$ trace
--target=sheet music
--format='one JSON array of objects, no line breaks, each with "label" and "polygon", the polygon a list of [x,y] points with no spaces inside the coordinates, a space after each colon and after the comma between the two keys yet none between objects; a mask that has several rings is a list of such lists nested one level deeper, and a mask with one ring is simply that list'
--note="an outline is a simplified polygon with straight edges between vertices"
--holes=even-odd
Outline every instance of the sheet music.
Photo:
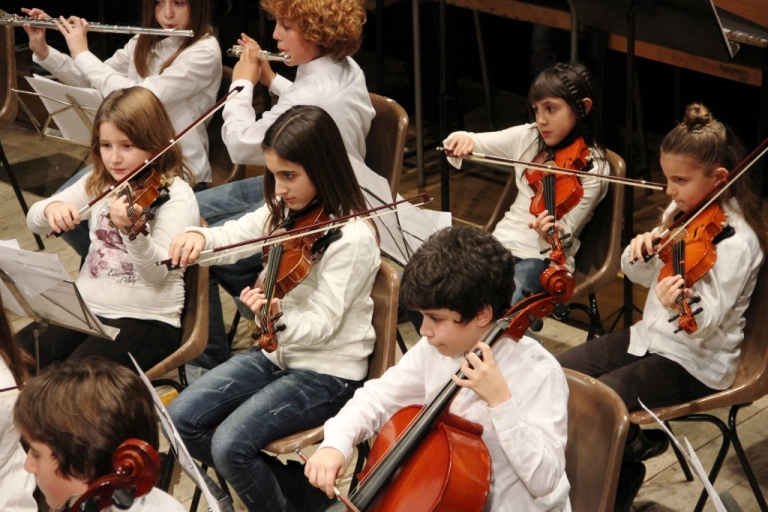
[{"label": "sheet music", "polygon": [[18,285],[23,288],[26,294],[33,297],[49,289],[64,280],[70,280],[70,276],[61,263],[57,255],[27,251],[11,245],[14,241],[0,244],[0,268],[13,278]]},{"label": "sheet music", "polygon": [[[102,95],[94,89],[68,86],[34,74],[34,77],[25,77],[34,91],[39,95],[45,107],[52,116],[64,138],[81,143],[90,144],[91,136],[91,126],[98,108],[103,100]],[[91,125],[86,125],[74,108],[66,106],[72,104],[66,95],[71,96],[80,107],[87,107],[82,111],[88,119]],[[47,98],[53,98],[60,101],[55,101]]]},{"label": "sheet music", "polygon": [[666,433],[683,455],[703,484],[717,512],[727,512],[718,494],[709,480],[708,476],[694,450],[687,438],[683,436],[687,448],[683,447],[673,434],[659,418],[639,400],[638,400],[642,408],[650,414]]},{"label": "sheet music", "polygon": [[213,496],[207,486],[200,472],[200,469],[189,453],[157,393],[152,385],[131,354],[128,354],[146,387],[151,391],[151,395],[159,416],[166,437],[177,455],[179,464],[184,471],[200,489],[208,504],[208,508],[209,512],[221,512],[218,502]]}]

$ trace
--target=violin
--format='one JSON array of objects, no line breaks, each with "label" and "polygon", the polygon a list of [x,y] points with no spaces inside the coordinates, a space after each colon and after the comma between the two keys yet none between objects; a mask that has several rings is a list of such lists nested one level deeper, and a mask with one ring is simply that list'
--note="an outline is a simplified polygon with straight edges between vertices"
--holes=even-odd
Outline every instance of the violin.
[{"label": "violin", "polygon": [[[447,412],[450,404],[461,388],[449,379],[437,395],[424,406],[408,406],[395,413],[379,432],[359,478],[361,483],[347,499],[360,512],[410,512],[415,510],[426,512],[479,512],[483,509],[489,488],[491,472],[490,457],[487,448],[481,438],[483,426]],[[556,303],[564,304],[570,299],[574,288],[574,277],[563,265],[552,265],[539,278],[546,291],[527,297],[515,305],[491,327],[481,340],[492,347],[503,336],[518,341],[529,327],[531,316],[543,317],[551,314]],[[341,501],[328,508],[328,512],[352,511],[351,507]],[[475,348],[473,352],[482,358],[481,349]],[[454,375],[465,379],[460,369]]]},{"label": "violin", "polygon": [[263,290],[267,300],[266,304],[259,311],[259,326],[250,334],[252,338],[265,352],[272,352],[278,348],[276,333],[285,329],[285,324],[275,325],[282,313],[270,317],[271,302],[273,298],[284,298],[286,294],[300,284],[308,275],[313,264],[317,262],[330,244],[341,237],[342,233],[338,228],[302,234],[302,231],[309,231],[319,223],[328,222],[333,219],[326,213],[322,203],[316,199],[302,209],[293,213],[277,227],[276,233],[288,230],[299,234],[272,246],[265,246],[263,250],[263,260],[267,265],[255,286]]},{"label": "violin", "polygon": [[[130,240],[134,240],[139,234],[148,235],[147,223],[155,218],[151,208],[160,206],[170,198],[168,191],[166,176],[154,169],[146,175],[129,182],[128,186],[121,188],[116,195],[117,199],[124,196],[128,199],[127,213],[133,224],[123,229]],[[136,214],[135,206],[140,206],[142,213]],[[111,221],[110,226],[115,227]]]},{"label": "violin", "polygon": [[133,504],[134,500],[150,492],[154,486],[159,475],[161,464],[159,456],[153,447],[147,442],[136,439],[128,439],[118,446],[114,452],[112,460],[115,473],[107,475],[93,482],[84,493],[65,512],[99,512],[112,506],[122,510],[128,510]]},{"label": "violin", "polygon": [[[536,217],[546,210],[557,219],[561,218],[573,209],[580,202],[584,195],[584,191],[579,176],[575,174],[552,174],[539,168],[526,170],[525,177],[534,192],[530,207],[530,213]],[[533,163],[542,165],[552,161],[558,168],[569,169],[585,172],[592,168],[589,148],[581,137],[577,137],[571,144],[561,149],[547,148],[534,158]],[[550,245],[550,252],[549,259],[558,265],[564,265],[566,260],[563,250],[573,244],[562,245],[562,240],[569,238],[571,234],[558,235],[554,226],[548,230],[547,239]]]}]

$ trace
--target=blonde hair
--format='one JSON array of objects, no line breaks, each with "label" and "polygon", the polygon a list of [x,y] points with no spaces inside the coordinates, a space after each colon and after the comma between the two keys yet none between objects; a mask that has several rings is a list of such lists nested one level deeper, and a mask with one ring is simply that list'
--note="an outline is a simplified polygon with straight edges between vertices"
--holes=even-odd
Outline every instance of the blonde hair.
[{"label": "blonde hair", "polygon": [[[170,140],[174,138],[175,132],[169,115],[160,100],[148,89],[138,86],[114,91],[104,99],[94,119],[91,146],[91,159],[93,163],[93,171],[86,182],[86,191],[91,196],[96,196],[115,181],[106,169],[100,153],[100,128],[103,123],[111,123],[120,131],[124,133],[135,146],[151,153],[157,152]],[[152,164],[152,168],[157,169],[171,181],[173,176],[179,176],[192,183],[192,176],[186,168],[180,147],[177,143],[169,149]]]},{"label": "blonde hair", "polygon": [[273,17],[281,17],[296,23],[301,34],[305,40],[318,46],[322,55],[327,55],[337,61],[356,53],[362,43],[362,28],[366,20],[366,13],[361,0],[262,0],[262,9]]}]

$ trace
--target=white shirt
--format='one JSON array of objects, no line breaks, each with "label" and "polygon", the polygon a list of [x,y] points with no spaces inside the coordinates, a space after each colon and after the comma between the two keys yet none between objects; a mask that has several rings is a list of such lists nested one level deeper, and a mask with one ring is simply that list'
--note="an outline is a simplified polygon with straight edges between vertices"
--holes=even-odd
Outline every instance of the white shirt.
[{"label": "white shirt", "polygon": [[[631,327],[629,353],[640,357],[648,352],[658,354],[678,363],[701,382],[713,389],[728,389],[735,379],[745,320],[744,315],[756,284],[757,276],[764,257],[757,236],[736,210],[736,202],[732,200],[723,207],[728,217],[728,223],[736,230],[734,235],[719,242],[716,246],[717,259],[712,269],[691,287],[692,292],[701,298],[701,302],[693,305],[692,309],[702,308],[702,312],[694,316],[698,329],[690,335],[682,331],[676,334],[677,322],[668,321],[677,311],[662,306],[654,290],[663,263],[657,256],[646,262],[629,263],[629,246],[623,252],[621,267],[629,279],[650,289],[646,300],[642,320]],[[673,202],[664,214],[669,215],[674,209]]]},{"label": "white shirt", "polygon": [[[565,452],[567,433],[567,417],[568,385],[562,369],[555,359],[533,339],[524,337],[517,343],[509,339],[500,339],[493,348],[494,358],[505,377],[512,395],[510,400],[492,409],[470,389],[462,389],[452,402],[449,412],[483,426],[482,439],[489,450],[492,468],[490,489],[484,510],[490,512],[551,511],[571,510],[568,494],[570,487],[565,471]],[[423,338],[395,365],[379,379],[368,381],[341,410],[338,415],[324,424],[325,439],[320,448],[331,447],[338,449],[348,461],[355,445],[370,436],[384,425],[395,412],[408,405],[427,403],[450,379],[462,363],[462,357],[450,358],[442,355]]]},{"label": "white shirt", "polygon": [[[521,167],[514,167],[518,192],[512,205],[497,225],[493,233],[496,238],[517,257],[525,259],[530,258],[545,259],[548,253],[549,242],[527,225],[536,218],[530,211],[531,201],[535,194],[525,177],[525,169]],[[456,132],[445,139],[445,144],[456,134],[470,135],[475,145],[475,151],[495,156],[499,156],[522,161],[532,161],[538,154],[538,140],[539,134],[535,124],[524,124],[496,132],[478,133]],[[601,179],[580,179],[584,192],[583,198],[572,210],[558,220],[565,233],[572,234],[566,241],[572,243],[572,247],[563,249],[566,256],[566,265],[572,272],[575,264],[574,257],[580,246],[579,236],[586,223],[591,219],[594,209],[607,192],[609,184]],[[593,167],[588,173],[606,175],[610,174],[610,168],[606,160],[595,158]],[[461,159],[449,158],[449,162],[457,168],[461,166]]]},{"label": "white shirt", "polygon": [[261,144],[266,131],[283,112],[296,105],[314,105],[322,108],[334,119],[341,133],[347,152],[362,162],[366,154],[365,139],[375,114],[366,85],[364,73],[353,59],[348,57],[335,61],[326,55],[299,66],[293,83],[277,74],[270,85],[270,92],[279,96],[278,102],[257,121],[252,104],[254,85],[246,79],[234,80],[230,88],[244,86],[243,90],[228,102],[223,109],[222,137],[233,162],[241,164],[265,165]]},{"label": "white shirt", "polygon": [[[160,67],[182,45],[183,37],[168,37],[161,40],[150,51],[149,73],[146,78],[139,77],[134,64],[134,53],[139,35],[135,37],[103,63],[92,52],[82,52],[74,60],[69,56],[49,47],[49,55],[43,62],[32,58],[62,82],[77,87],[93,87],[105,97],[113,91],[138,85],[147,88],[157,96],[168,111],[177,134],[198,118],[216,102],[222,74],[221,53],[218,41],[212,36],[205,37],[186,49],[160,74]],[[197,182],[211,182],[211,170],[208,158],[208,139],[205,124],[200,124],[179,142],[188,165]]]},{"label": "white shirt", "polygon": [[[368,357],[373,349],[375,334],[372,324],[373,302],[370,296],[374,280],[380,266],[380,254],[375,234],[369,222],[357,219],[342,227],[343,236],[329,245],[319,261],[313,263],[307,277],[280,301],[280,310],[284,313],[279,322],[286,326],[285,330],[278,333],[279,348],[274,352],[265,354],[273,363],[282,368],[303,369],[351,380],[360,380],[366,377]],[[186,230],[202,233],[206,239],[205,250],[267,235],[265,226],[270,214],[266,205],[238,219],[210,229],[192,228]],[[262,250],[255,244],[252,250],[223,256],[203,264],[207,265],[231,263]]]},{"label": "white shirt", "polygon": [[[106,215],[109,211],[110,198],[97,202],[85,218],[91,218],[89,253],[76,281],[77,286],[84,300],[94,314],[107,318],[132,318],[161,321],[179,328],[184,299],[184,272],[167,270],[166,266],[155,266],[156,262],[167,258],[171,240],[188,226],[199,224],[199,210],[194,194],[188,184],[180,178],[174,178],[169,187],[170,200],[154,210],[155,218],[148,223],[149,235],[139,235],[132,241],[118,230],[109,226]],[[29,229],[41,235],[51,231],[43,211],[51,202],[60,201],[82,208],[93,199],[85,191],[85,182],[91,173],[87,173],[73,185],[48,199],[35,203],[30,209],[26,219]]]},{"label": "white shirt", "polygon": [[[182,504],[168,494],[157,488],[153,487],[147,494],[135,500],[133,505],[129,508],[127,512],[185,512],[186,510]],[[119,512],[118,508],[111,506],[105,509],[106,512]]]},{"label": "white shirt", "polygon": [[[0,510],[7,512],[37,512],[37,505],[33,497],[33,493],[35,489],[35,477],[23,468],[26,455],[20,443],[20,435],[13,422],[13,409],[18,395],[13,394],[9,396],[0,396]],[[0,355],[0,389],[12,387],[17,385],[4,358]]]}]

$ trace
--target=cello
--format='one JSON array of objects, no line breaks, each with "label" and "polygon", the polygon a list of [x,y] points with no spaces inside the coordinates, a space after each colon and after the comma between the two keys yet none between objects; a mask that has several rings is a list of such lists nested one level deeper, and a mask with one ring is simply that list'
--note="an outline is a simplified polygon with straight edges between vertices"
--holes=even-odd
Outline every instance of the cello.
[{"label": "cello", "polygon": [[[360,476],[360,486],[347,498],[360,512],[410,512],[414,510],[433,512],[478,512],[483,509],[490,484],[490,456],[481,438],[482,426],[448,413],[448,407],[461,388],[450,379],[431,401],[423,406],[410,406],[400,410],[382,427]],[[488,330],[481,340],[491,346],[504,337],[519,340],[530,325],[529,316],[544,317],[551,313],[556,303],[566,303],[574,290],[573,275],[563,266],[553,265],[542,274],[540,281],[547,291],[527,297],[514,306]],[[342,501],[328,508],[327,512],[342,512],[350,510]],[[463,379],[463,373],[459,369],[454,375]],[[481,350],[476,348],[472,351],[480,357]],[[472,493],[466,492],[467,487],[473,489]]]}]

